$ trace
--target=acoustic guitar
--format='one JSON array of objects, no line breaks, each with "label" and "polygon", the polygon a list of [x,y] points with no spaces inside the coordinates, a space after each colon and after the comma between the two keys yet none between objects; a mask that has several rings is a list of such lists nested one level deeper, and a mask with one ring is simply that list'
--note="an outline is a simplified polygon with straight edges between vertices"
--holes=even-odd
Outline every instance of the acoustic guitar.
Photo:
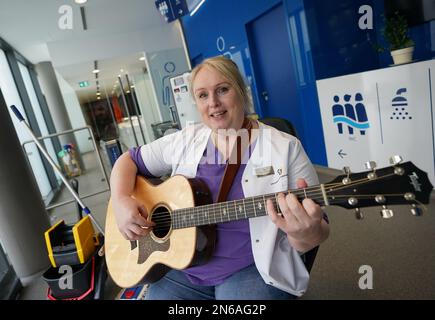
[{"label": "acoustic guitar", "polygon": [[[212,204],[211,194],[204,183],[198,179],[189,179],[180,175],[175,175],[157,186],[139,176],[137,177],[133,197],[143,204],[149,214],[147,218],[156,224],[148,235],[137,241],[125,240],[119,231],[110,200],[107,212],[105,234],[105,253],[109,273],[118,286],[127,288],[143,283],[151,283],[157,281],[171,269],[184,269],[190,266],[205,263],[213,251],[215,240],[215,224],[218,223],[258,217],[267,215],[266,208],[266,200],[271,199],[276,207],[278,193],[268,194],[237,200]],[[333,205],[356,210],[357,218],[362,218],[360,207],[382,206],[381,212],[382,218],[391,218],[394,212],[386,205],[410,204],[412,214],[417,216],[422,214],[421,205],[429,203],[430,194],[433,188],[426,174],[410,162],[401,163],[397,160],[392,166],[379,169],[371,169],[367,172],[353,173],[347,171],[330,182],[302,189],[291,190],[299,199],[310,198],[321,206]]]}]

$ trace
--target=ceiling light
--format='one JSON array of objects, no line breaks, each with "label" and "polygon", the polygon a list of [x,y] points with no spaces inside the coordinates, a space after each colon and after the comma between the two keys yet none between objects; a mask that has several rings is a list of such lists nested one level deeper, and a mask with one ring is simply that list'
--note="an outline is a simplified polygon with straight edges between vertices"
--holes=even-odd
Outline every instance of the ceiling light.
[{"label": "ceiling light", "polygon": [[102,94],[99,92],[96,93],[97,97],[98,96]]},{"label": "ceiling light", "polygon": [[135,88],[135,86],[133,85],[129,86],[132,88]]},{"label": "ceiling light", "polygon": [[123,73],[125,71],[122,69],[120,69],[120,72]]},{"label": "ceiling light", "polygon": [[75,0],[75,3],[78,4],[84,4],[88,1],[86,0]]},{"label": "ceiling light", "polygon": [[127,90],[126,93],[130,93],[130,90]]},{"label": "ceiling light", "polygon": [[92,72],[95,74],[100,72],[100,70],[98,69],[94,69]]},{"label": "ceiling light", "polygon": [[145,57],[143,56],[139,58],[140,61],[144,61],[145,59]]},{"label": "ceiling light", "polygon": [[102,98],[99,96],[98,95],[97,100],[100,100]]}]

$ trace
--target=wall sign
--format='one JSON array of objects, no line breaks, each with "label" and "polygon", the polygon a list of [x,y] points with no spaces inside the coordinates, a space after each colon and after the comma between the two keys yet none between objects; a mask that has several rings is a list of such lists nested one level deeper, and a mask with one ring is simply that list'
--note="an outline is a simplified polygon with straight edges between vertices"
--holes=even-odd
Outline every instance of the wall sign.
[{"label": "wall sign", "polygon": [[435,182],[434,118],[433,109],[435,61],[427,61],[345,76],[317,81],[317,85],[328,163],[329,167],[340,169],[347,165],[355,172],[364,170],[364,163],[371,160],[376,161],[379,167],[388,166],[389,157],[393,155],[401,155],[405,161],[410,160],[428,172],[431,182]]}]

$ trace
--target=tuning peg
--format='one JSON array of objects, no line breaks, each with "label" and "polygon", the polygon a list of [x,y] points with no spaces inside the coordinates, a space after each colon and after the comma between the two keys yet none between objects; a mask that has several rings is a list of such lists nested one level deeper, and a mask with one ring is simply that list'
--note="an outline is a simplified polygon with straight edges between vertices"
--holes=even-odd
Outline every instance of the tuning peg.
[{"label": "tuning peg", "polygon": [[412,215],[416,216],[420,216],[423,215],[423,210],[421,208],[414,204],[412,204],[411,207],[411,211]]},{"label": "tuning peg", "polygon": [[384,205],[382,206],[383,210],[382,208],[381,213],[382,218],[387,219],[392,218],[394,214],[393,210],[389,209]]},{"label": "tuning peg", "polygon": [[395,165],[400,164],[403,160],[401,156],[399,155],[395,155],[389,158],[390,164]]},{"label": "tuning peg", "polygon": [[373,170],[375,169],[377,165],[375,161],[369,161],[365,163],[365,166],[367,170]]},{"label": "tuning peg", "polygon": [[343,171],[348,177],[351,173],[351,171],[350,167],[346,166],[344,168],[343,166]]},{"label": "tuning peg", "polygon": [[358,208],[356,208],[355,211],[355,216],[357,220],[362,220],[364,217],[362,211]]},{"label": "tuning peg", "polygon": [[384,204],[386,201],[386,200],[385,196],[381,195],[376,195],[375,197],[375,201],[380,204]]},{"label": "tuning peg", "polygon": [[346,177],[342,179],[342,183],[346,185],[347,184],[351,183],[351,179],[349,177],[351,173],[350,167],[346,166],[344,168],[343,166],[343,171],[346,175]]}]

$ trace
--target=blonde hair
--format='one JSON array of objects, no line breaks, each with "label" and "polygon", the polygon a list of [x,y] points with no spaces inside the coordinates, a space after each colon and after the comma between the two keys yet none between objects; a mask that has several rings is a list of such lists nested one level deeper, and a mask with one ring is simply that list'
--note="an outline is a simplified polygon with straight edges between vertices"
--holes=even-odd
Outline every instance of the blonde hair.
[{"label": "blonde hair", "polygon": [[206,67],[216,71],[226,79],[234,88],[242,101],[245,113],[249,110],[251,102],[248,95],[243,77],[240,72],[235,62],[230,59],[223,56],[218,56],[206,59],[192,70],[190,80],[190,86],[192,95],[195,100],[193,86],[194,82],[200,70]]}]

